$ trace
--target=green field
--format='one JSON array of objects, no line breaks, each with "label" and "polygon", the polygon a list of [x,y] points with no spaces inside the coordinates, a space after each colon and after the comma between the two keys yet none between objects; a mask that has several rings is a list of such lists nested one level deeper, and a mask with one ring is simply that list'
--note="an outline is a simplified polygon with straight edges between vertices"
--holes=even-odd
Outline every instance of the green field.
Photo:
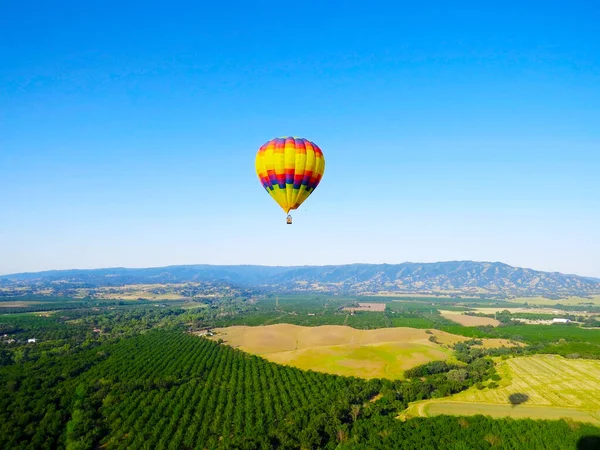
[{"label": "green field", "polygon": [[430,361],[450,358],[452,354],[450,350],[440,347],[431,347],[422,343],[389,343],[375,344],[358,347],[350,345],[340,345],[271,354],[264,356],[271,361],[304,369],[346,376],[355,376],[366,379],[377,378],[402,379],[405,370]]},{"label": "green field", "polygon": [[[465,415],[484,414],[496,417],[504,416],[549,419],[569,418],[574,420],[600,423],[600,361],[584,360],[570,360],[556,355],[536,355],[529,357],[520,357],[504,361],[498,364],[497,369],[502,378],[498,388],[481,390],[474,387],[446,399],[432,400],[413,404],[405,411],[407,416],[419,415],[426,416],[442,414]],[[510,400],[511,396],[516,394],[524,396],[525,402],[513,405]]]}]

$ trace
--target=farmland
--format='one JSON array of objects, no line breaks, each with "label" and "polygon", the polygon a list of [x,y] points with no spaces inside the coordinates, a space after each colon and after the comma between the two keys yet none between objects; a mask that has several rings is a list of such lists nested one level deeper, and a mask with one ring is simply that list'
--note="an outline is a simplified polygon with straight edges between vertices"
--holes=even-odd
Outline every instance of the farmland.
[{"label": "farmland", "polygon": [[[543,419],[557,419],[565,417],[578,421],[600,423],[600,361],[580,360],[573,360],[553,355],[537,355],[528,357],[520,357],[503,361],[497,365],[497,371],[501,377],[500,386],[494,389],[482,389],[472,388],[442,400],[432,400],[413,404],[406,412],[407,416],[416,415],[428,416],[442,414],[468,415],[477,414],[485,414],[495,417],[529,417]],[[515,405],[514,398],[520,399]]]},{"label": "farmland", "polygon": [[[467,338],[435,330],[426,331],[421,329],[405,328],[387,328],[372,330],[360,330],[345,326],[330,326],[306,327],[284,324],[255,327],[237,326],[217,329],[213,339],[222,339],[229,345],[251,353],[259,355],[271,361],[300,368],[341,375],[365,378],[380,378],[401,379],[405,370],[430,361],[452,359],[452,353],[448,346],[467,340]],[[487,348],[512,345],[506,340],[484,339],[482,345]]]},{"label": "farmland", "polygon": [[538,305],[547,306],[551,307],[557,304],[570,306],[591,305],[600,306],[600,295],[591,295],[587,297],[570,296],[557,300],[553,300],[543,297],[521,297],[510,299],[507,301],[519,304]]},{"label": "farmland", "polygon": [[[58,298],[45,305],[31,305],[26,309],[60,307],[56,314],[16,313],[26,308],[5,308],[11,313],[0,315],[0,346],[0,448],[40,448],[45,443],[53,448],[194,448],[210,449],[240,448],[394,448],[400,439],[407,448],[433,448],[442,440],[450,448],[480,448],[483,441],[496,442],[498,435],[508,448],[572,448],[585,436],[600,435],[600,429],[583,423],[515,421],[482,417],[460,418],[445,415],[413,418],[404,422],[394,419],[413,401],[443,398],[492,381],[497,374],[489,355],[539,351],[523,344],[540,341],[551,351],[592,351],[597,345],[598,331],[569,326],[537,326],[463,327],[440,316],[432,302],[388,301],[386,311],[346,313],[340,309],[357,299],[318,297],[289,297],[242,300],[230,297],[212,301],[192,302],[180,301],[158,302],[113,300],[73,300]],[[217,330],[219,324],[257,348],[259,357],[218,342],[227,335],[217,334],[215,343],[190,334],[208,329]],[[521,335],[521,349],[487,350],[491,347],[515,345],[505,337]],[[264,326],[238,327],[230,325],[245,322]],[[426,366],[417,366],[402,374],[403,369],[429,361]],[[311,327],[281,323],[293,320]],[[464,306],[448,305],[444,307],[464,311]],[[352,378],[340,377],[335,374],[360,375]],[[418,328],[392,327],[409,324]],[[526,404],[522,408],[545,408]],[[482,341],[468,339],[475,334]]]},{"label": "farmland", "polygon": [[367,345],[361,347],[348,345],[333,346],[263,355],[270,361],[307,370],[310,369],[321,372],[347,376],[355,376],[367,379],[376,378],[402,379],[405,370],[414,366],[435,360],[449,359],[452,353],[446,349],[414,343],[384,343]]},{"label": "farmland", "polygon": [[42,303],[43,302],[39,302],[27,301],[29,302],[21,301],[13,301],[11,302],[0,302],[0,308],[21,308],[26,307],[32,305],[37,305]]},{"label": "farmland", "polygon": [[445,318],[452,321],[464,326],[484,326],[486,325],[497,326],[501,323],[499,321],[491,318],[466,315],[459,311],[452,311],[440,310],[441,315]]},{"label": "farmland", "polygon": [[360,311],[383,312],[385,311],[386,305],[385,303],[360,302],[359,302],[357,306],[344,307],[343,310],[351,312]]},{"label": "farmland", "polygon": [[53,301],[53,299],[60,298],[72,300],[120,300],[135,301],[139,300],[160,301],[185,300],[219,298],[225,296],[236,296],[240,294],[239,290],[222,283],[201,282],[167,283],[148,283],[130,284],[119,281],[110,282],[105,285],[90,287],[81,287],[79,283],[71,283],[67,280],[56,281],[20,286],[0,287],[0,302],[4,299]]}]

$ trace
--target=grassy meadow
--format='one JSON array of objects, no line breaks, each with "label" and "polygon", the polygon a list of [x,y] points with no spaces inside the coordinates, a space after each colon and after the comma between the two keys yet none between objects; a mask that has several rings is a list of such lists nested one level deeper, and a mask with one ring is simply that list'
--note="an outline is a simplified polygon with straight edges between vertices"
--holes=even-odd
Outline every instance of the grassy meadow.
[{"label": "grassy meadow", "polygon": [[425,344],[393,342],[392,343],[370,344],[362,346],[346,345],[319,347],[308,349],[262,355],[267,359],[273,362],[302,369],[347,376],[353,376],[366,379],[377,378],[402,379],[405,370],[430,361],[451,359],[453,353],[446,348],[429,346]]},{"label": "grassy meadow", "polygon": [[[405,370],[435,360],[443,360],[454,359],[450,345],[467,340],[467,338],[437,330],[426,330],[402,327],[361,330],[346,326],[331,325],[327,326],[308,327],[286,324],[277,324],[257,327],[237,326],[216,329],[215,339],[223,339],[225,343],[250,353],[259,355],[271,361],[303,369],[368,379],[375,378],[402,379]],[[483,346],[487,348],[511,345],[508,341],[499,339],[483,339]],[[436,343],[429,339],[435,337]]]}]

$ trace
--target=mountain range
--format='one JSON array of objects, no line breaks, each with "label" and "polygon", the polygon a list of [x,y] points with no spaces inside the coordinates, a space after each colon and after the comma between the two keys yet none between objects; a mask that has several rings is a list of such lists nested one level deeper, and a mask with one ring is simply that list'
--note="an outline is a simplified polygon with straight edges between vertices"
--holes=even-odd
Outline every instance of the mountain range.
[{"label": "mountain range", "polygon": [[152,268],[115,268],[80,270],[59,270],[31,273],[23,273],[0,276],[0,287],[63,285],[71,287],[91,288],[106,286],[120,286],[136,284],[176,284],[193,282],[226,284],[264,292],[319,292],[335,294],[351,294],[404,293],[494,296],[498,297],[539,296],[558,298],[570,295],[588,296],[600,293],[600,280],[586,277],[514,267],[498,262],[450,261],[433,263],[359,264],[316,266],[264,266],[242,265],[233,266],[199,265],[172,266]]}]

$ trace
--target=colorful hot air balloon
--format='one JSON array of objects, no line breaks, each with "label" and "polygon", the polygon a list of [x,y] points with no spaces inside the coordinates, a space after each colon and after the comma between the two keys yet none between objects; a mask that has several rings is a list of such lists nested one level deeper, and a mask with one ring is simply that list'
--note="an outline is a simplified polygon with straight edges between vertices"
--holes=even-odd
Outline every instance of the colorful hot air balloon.
[{"label": "colorful hot air balloon", "polygon": [[291,137],[283,137],[273,139],[264,144],[258,151],[255,162],[257,174],[263,186],[271,196],[288,215],[286,223],[291,224],[290,210],[295,210],[302,204],[315,189],[323,176],[325,165],[323,153],[317,145],[307,139]]}]

